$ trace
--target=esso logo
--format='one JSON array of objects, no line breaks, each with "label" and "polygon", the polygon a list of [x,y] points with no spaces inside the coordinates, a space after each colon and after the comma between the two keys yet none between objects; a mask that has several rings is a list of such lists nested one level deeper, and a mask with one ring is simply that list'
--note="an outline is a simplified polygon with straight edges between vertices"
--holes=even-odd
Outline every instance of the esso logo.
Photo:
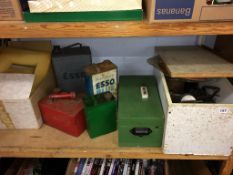
[{"label": "esso logo", "polygon": [[110,79],[112,80],[107,80],[96,83],[96,89],[97,89],[109,86],[115,84],[115,79]]},{"label": "esso logo", "polygon": [[85,73],[83,72],[64,72],[63,75],[62,74],[64,80],[65,80],[80,79],[85,77]]}]

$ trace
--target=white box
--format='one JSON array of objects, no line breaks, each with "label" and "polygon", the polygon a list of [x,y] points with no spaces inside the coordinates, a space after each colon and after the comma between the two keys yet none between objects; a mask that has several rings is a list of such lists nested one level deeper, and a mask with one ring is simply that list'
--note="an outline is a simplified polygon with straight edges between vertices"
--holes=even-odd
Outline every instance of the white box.
[{"label": "white box", "polygon": [[189,103],[191,104],[183,103],[173,103],[169,92],[166,80],[163,73],[162,73],[157,69],[155,69],[155,75],[158,81],[159,91],[165,115],[165,127],[163,143],[163,152],[167,154],[183,154],[206,155],[222,155],[227,156],[231,155],[233,144],[233,87],[227,79],[223,78],[208,85],[213,85],[221,88],[220,94],[218,98],[216,104],[201,104]]},{"label": "white box", "polygon": [[[161,47],[156,49],[160,56],[161,60],[159,61],[155,60],[150,63],[160,68],[155,68],[155,75],[158,81],[158,87],[165,115],[165,126],[163,144],[163,151],[167,154],[183,154],[206,155],[222,155],[227,156],[231,154],[233,146],[233,87],[229,80],[223,77],[233,77],[233,65],[214,54],[208,50],[198,47]],[[160,71],[161,67],[168,77],[188,79],[208,78],[208,81],[203,81],[199,82],[199,86],[215,86],[220,88],[220,92],[215,98],[216,103],[174,103],[171,98],[168,86],[164,74]]]},{"label": "white box", "polygon": [[55,86],[54,78],[51,70],[50,70],[38,87],[31,93],[32,88],[34,79],[34,75],[30,74],[22,74],[0,73],[0,81],[1,85],[0,90],[0,129],[36,129],[40,128],[42,124],[42,120],[40,111],[38,105],[38,101],[52,91]]},{"label": "white box", "polygon": [[110,11],[129,10],[142,9],[142,0],[132,0],[122,1],[119,4],[118,0],[29,0],[28,3],[30,10],[31,13],[55,12],[79,12],[100,11]]}]

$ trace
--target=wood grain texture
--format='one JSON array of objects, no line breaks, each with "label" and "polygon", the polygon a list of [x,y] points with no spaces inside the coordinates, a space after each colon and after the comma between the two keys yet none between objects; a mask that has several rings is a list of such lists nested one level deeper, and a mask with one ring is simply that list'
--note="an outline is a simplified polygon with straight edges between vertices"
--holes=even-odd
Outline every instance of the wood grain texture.
[{"label": "wood grain texture", "polygon": [[206,166],[204,161],[187,161],[183,160],[179,161],[175,160],[176,161],[173,160],[169,161],[168,160],[169,170],[169,175],[211,175],[211,173],[207,166]]},{"label": "wood grain texture", "polygon": [[119,148],[117,145],[117,132],[112,133],[95,139],[90,139],[86,132],[77,138],[66,134],[58,130],[52,128],[48,126],[44,125],[41,129],[37,130],[0,130],[0,157],[52,157],[75,158],[81,157],[112,158],[147,158],[170,159],[192,159],[196,160],[200,159],[207,160],[225,160],[229,157],[219,156],[204,156],[182,155],[167,155],[162,153],[161,148]]},{"label": "wood grain texture", "polygon": [[221,166],[219,175],[231,175],[233,171],[233,151],[232,154],[227,161],[224,161]]},{"label": "wood grain texture", "polygon": [[199,35],[233,34],[233,22],[221,22],[181,23],[158,23],[150,24],[146,21],[130,22],[94,22],[66,23],[36,23],[14,22],[5,22],[1,21],[0,24],[0,38],[71,38],[78,37],[82,38],[107,37],[145,37],[158,36]]}]

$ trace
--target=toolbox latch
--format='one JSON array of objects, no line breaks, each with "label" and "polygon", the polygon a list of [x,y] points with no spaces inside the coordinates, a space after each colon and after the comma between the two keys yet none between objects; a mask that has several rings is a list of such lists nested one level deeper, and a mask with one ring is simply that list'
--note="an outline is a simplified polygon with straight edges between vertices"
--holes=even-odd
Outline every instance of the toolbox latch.
[{"label": "toolbox latch", "polygon": [[147,86],[142,86],[140,87],[142,99],[148,99],[149,97],[148,90]]},{"label": "toolbox latch", "polygon": [[137,136],[141,137],[150,135],[152,132],[153,131],[149,128],[133,128],[129,131],[135,136]]}]

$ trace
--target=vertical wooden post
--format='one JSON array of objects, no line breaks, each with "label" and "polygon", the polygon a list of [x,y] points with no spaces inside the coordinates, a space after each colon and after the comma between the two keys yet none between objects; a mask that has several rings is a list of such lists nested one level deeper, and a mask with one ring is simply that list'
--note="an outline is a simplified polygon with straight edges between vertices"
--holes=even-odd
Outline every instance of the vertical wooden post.
[{"label": "vertical wooden post", "polygon": [[231,174],[233,170],[233,151],[232,154],[229,158],[228,160],[227,160],[222,163],[221,168],[219,174],[220,175],[231,175]]}]

